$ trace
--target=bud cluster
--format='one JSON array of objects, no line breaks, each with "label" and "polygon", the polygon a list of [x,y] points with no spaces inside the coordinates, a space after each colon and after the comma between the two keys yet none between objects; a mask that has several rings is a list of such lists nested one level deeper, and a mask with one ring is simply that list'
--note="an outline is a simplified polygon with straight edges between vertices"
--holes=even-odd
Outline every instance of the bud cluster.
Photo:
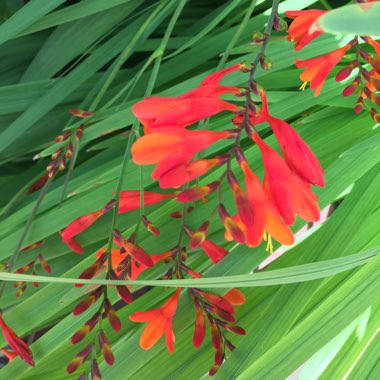
[{"label": "bud cluster", "polygon": [[[42,249],[43,241],[39,241],[28,246],[21,250],[21,252],[28,251],[40,247],[38,251],[36,258],[27,264],[23,266],[16,269],[14,273],[21,274],[30,272],[34,277],[37,273],[37,267],[39,263],[45,273],[50,274],[51,272],[51,268],[49,264],[45,260],[42,254]],[[16,297],[20,297],[24,293],[27,288],[27,282],[23,281],[18,281],[13,284],[13,288],[17,289]],[[32,282],[33,286],[38,289],[39,285],[38,282]]]}]

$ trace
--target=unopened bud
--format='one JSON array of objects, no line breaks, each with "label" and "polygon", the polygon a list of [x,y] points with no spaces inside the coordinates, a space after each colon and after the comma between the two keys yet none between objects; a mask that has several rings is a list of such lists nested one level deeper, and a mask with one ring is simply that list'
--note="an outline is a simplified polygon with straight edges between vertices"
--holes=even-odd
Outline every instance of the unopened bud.
[{"label": "unopened bud", "polygon": [[267,71],[273,67],[273,62],[268,58],[264,55],[262,55],[260,59],[260,64],[263,70]]},{"label": "unopened bud", "polygon": [[258,31],[254,31],[252,35],[252,43],[256,44],[260,44],[261,43],[266,39],[266,35],[263,33]]},{"label": "unopened bud", "polygon": [[63,152],[63,148],[60,148],[54,152],[51,156],[52,160],[56,160],[62,153]]},{"label": "unopened bud", "polygon": [[288,25],[286,21],[282,18],[277,15],[276,16],[274,22],[274,29],[280,32],[282,32],[287,31],[288,27]]},{"label": "unopened bud", "polygon": [[57,163],[57,162],[58,161],[54,160],[52,161],[47,165],[46,169],[49,173],[50,172],[56,167]]},{"label": "unopened bud", "polygon": [[67,158],[63,157],[60,159],[59,166],[59,170],[62,171],[65,169],[66,165],[66,159]]},{"label": "unopened bud", "polygon": [[70,160],[72,158],[73,152],[73,146],[71,142],[66,146],[66,150],[65,154],[67,159]]}]

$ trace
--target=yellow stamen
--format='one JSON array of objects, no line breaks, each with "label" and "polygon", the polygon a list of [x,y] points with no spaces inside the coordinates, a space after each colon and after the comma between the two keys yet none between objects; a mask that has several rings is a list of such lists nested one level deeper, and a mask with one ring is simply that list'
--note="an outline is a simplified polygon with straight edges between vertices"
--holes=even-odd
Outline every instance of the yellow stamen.
[{"label": "yellow stamen", "polygon": [[266,251],[270,253],[271,255],[273,252],[273,245],[271,236],[270,236],[268,232],[267,237],[267,242]]},{"label": "yellow stamen", "polygon": [[308,83],[309,82],[302,82],[304,83],[300,86],[299,90],[300,90],[304,91]]}]

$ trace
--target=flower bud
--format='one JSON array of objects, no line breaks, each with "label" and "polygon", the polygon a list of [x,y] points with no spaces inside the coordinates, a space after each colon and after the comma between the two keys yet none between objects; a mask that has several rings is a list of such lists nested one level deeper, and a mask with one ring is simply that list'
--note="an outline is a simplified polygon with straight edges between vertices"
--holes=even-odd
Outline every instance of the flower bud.
[{"label": "flower bud", "polygon": [[259,31],[256,31],[252,33],[252,43],[255,44],[259,44],[263,42],[266,38],[266,35],[263,33]]}]

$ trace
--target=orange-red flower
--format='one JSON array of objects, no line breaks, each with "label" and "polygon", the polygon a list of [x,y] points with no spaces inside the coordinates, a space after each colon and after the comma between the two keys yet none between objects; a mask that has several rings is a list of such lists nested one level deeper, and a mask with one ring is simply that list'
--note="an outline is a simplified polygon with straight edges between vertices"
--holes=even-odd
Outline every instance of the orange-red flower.
[{"label": "orange-red flower", "polygon": [[21,357],[21,359],[31,366],[34,366],[33,354],[28,346],[5,322],[2,316],[2,314],[0,311],[0,326],[4,337],[7,342],[14,352]]},{"label": "orange-red flower", "polygon": [[229,252],[229,251],[213,242],[209,240],[205,240],[199,245],[202,249],[214,264],[216,264],[226,256]]},{"label": "orange-red flower", "polygon": [[88,228],[100,217],[109,211],[114,205],[115,201],[111,200],[100,210],[78,217],[67,226],[64,231],[60,233],[62,238],[62,241],[75,251],[75,252],[82,253],[83,249],[82,248],[74,238],[74,237]]},{"label": "orange-red flower", "polygon": [[145,133],[169,129],[172,127],[186,127],[200,120],[218,113],[224,110],[237,111],[237,106],[231,103],[219,99],[219,96],[225,93],[240,93],[239,88],[220,85],[219,83],[223,76],[233,71],[239,70],[242,65],[238,64],[212,74],[205,78],[197,88],[177,97],[149,97],[137,103],[132,107],[132,111],[135,115],[145,127]]},{"label": "orange-red flower", "polygon": [[131,151],[134,162],[140,165],[158,164],[152,175],[152,179],[156,179],[166,171],[181,163],[189,161],[195,154],[205,149],[220,139],[229,138],[234,134],[230,131],[214,132],[202,130],[192,131],[184,130],[175,134],[169,133],[156,132],[143,136],[134,143]]},{"label": "orange-red flower", "polygon": [[306,182],[312,185],[324,186],[324,172],[316,156],[305,142],[293,128],[289,124],[282,120],[271,116],[268,112],[267,100],[265,91],[262,91],[261,95],[262,99],[262,109],[258,115],[250,118],[253,125],[266,120],[270,125],[279,143],[286,162],[291,169],[293,171],[302,179]]},{"label": "orange-red flower", "polygon": [[288,11],[284,12],[286,17],[294,19],[290,26],[288,30],[288,35],[287,40],[295,42],[295,50],[299,50],[301,49],[310,42],[319,36],[322,32],[312,27],[317,19],[327,11],[323,10],[311,9],[310,10]]},{"label": "orange-red flower", "polygon": [[[254,214],[254,219],[251,225],[244,224],[238,215],[235,219],[245,235],[245,243],[251,247],[258,246],[261,242],[266,232],[276,240],[285,245],[291,245],[294,241],[294,237],[292,232],[281,217],[276,207],[267,196],[261,183],[258,178],[249,167],[247,161],[240,157],[239,163],[244,174],[247,196]],[[227,235],[228,240],[231,240],[231,236]]]},{"label": "orange-red flower", "polygon": [[340,61],[343,57],[347,50],[348,50],[353,46],[350,44],[348,44],[343,47],[332,51],[324,55],[309,59],[303,60],[295,60],[295,63],[298,68],[305,68],[304,72],[300,76],[300,78],[304,83],[303,87],[308,82],[310,82],[310,88],[315,90],[315,96],[318,96],[321,90],[328,75],[333,69]]},{"label": "orange-red flower", "polygon": [[141,348],[146,350],[149,349],[156,344],[161,337],[165,334],[166,345],[169,352],[174,352],[174,347],[175,337],[172,326],[172,321],[177,308],[179,296],[181,292],[181,288],[177,288],[175,292],[161,307],[144,312],[138,312],[131,314],[129,318],[134,322],[147,322],[147,324],[140,339],[140,344]]},{"label": "orange-red flower", "polygon": [[[140,190],[125,190],[120,193],[119,209],[118,210],[119,213],[123,213],[131,211],[140,208]],[[166,194],[144,191],[144,206],[147,206],[158,203],[166,199],[173,198],[177,195],[170,192],[170,194]]]},{"label": "orange-red flower", "polygon": [[190,162],[186,162],[179,165],[167,171],[161,175],[159,179],[159,183],[161,188],[178,188],[183,185],[203,175],[215,166],[223,164],[226,160],[226,156],[220,156],[210,159],[203,159]]},{"label": "orange-red flower", "polygon": [[311,190],[309,185],[304,182],[295,174],[291,170],[278,153],[270,147],[255,133],[253,137],[261,151],[265,170],[264,187],[268,195],[274,203],[287,224],[293,224],[295,220],[295,215],[298,215],[305,220],[312,222],[319,220],[320,214],[317,198]]}]

